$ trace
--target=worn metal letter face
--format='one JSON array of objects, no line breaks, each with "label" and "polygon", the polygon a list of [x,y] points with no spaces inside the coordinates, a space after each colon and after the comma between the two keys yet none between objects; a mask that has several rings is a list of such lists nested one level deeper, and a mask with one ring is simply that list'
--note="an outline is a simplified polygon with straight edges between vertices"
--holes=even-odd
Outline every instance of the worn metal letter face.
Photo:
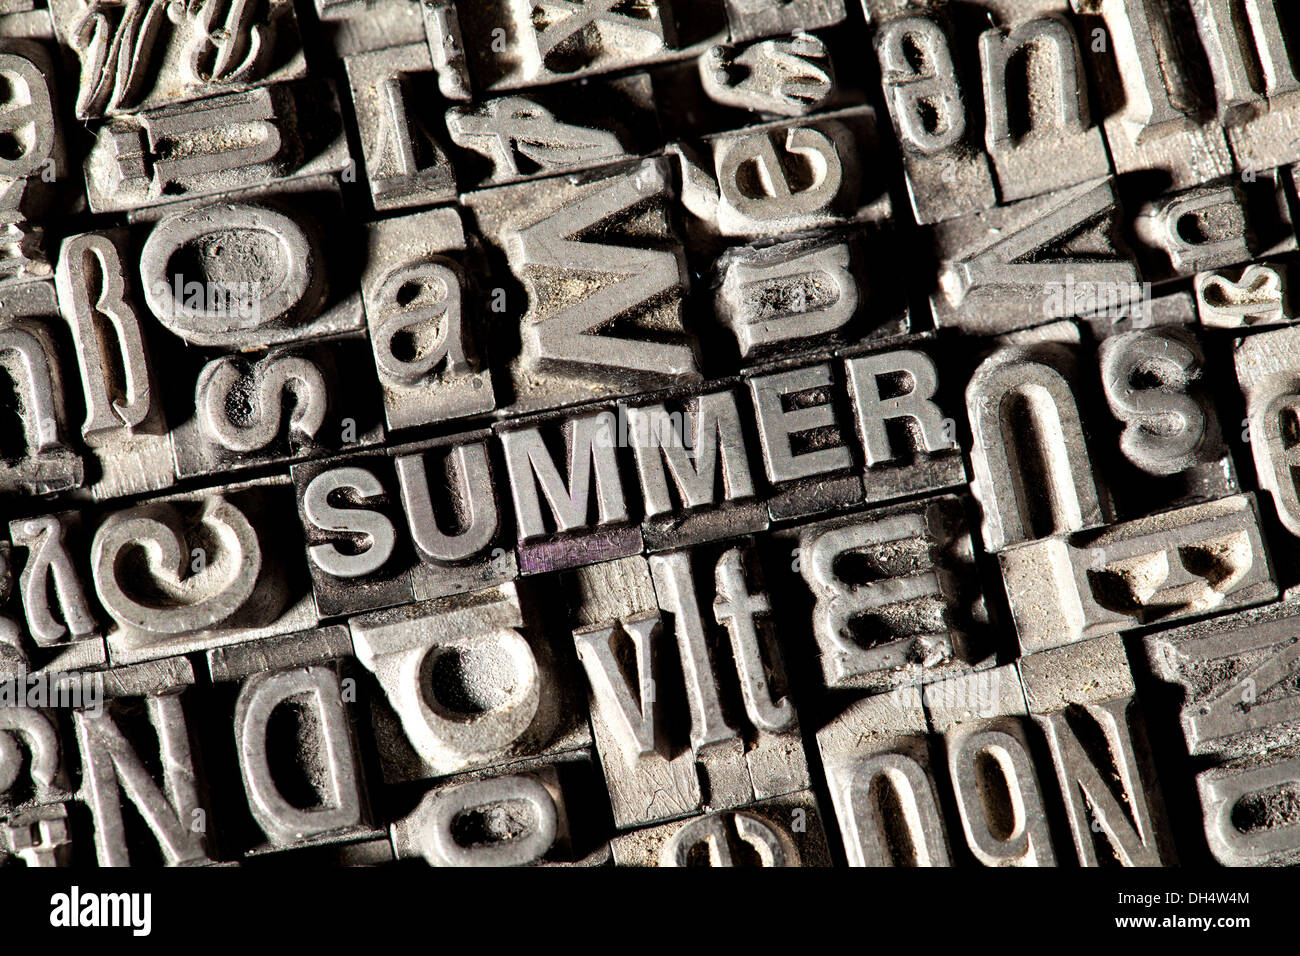
[{"label": "worn metal letter face", "polygon": [[[985,549],[995,552],[1013,544],[1102,524],[1111,518],[1109,504],[1096,479],[1076,401],[1067,378],[1057,366],[1071,370],[1071,360],[1062,347],[1052,345],[1034,353],[1008,346],[994,353],[977,368],[966,390],[966,403],[972,434],[973,491],[983,510],[982,536]],[[1035,423],[1032,431],[1022,428],[1026,419]]]},{"label": "worn metal letter face", "polygon": [[462,261],[467,243],[458,211],[438,209],[373,223],[368,228],[368,254],[361,284],[372,350],[384,398],[385,415],[389,429],[403,429],[491,411],[495,406],[491,373],[485,362],[477,298],[468,283]]},{"label": "worn metal letter face", "polygon": [[863,356],[845,361],[857,428],[865,453],[864,483],[867,502],[876,502],[963,484],[967,479],[954,432],[954,424],[934,400],[940,385],[937,366],[927,353],[905,350]]},{"label": "worn metal letter face", "polygon": [[[979,47],[987,117],[985,141],[996,172],[1000,199],[1007,203],[1106,176],[1111,170],[1100,127],[1091,124],[1083,62],[1073,30],[1064,16],[1054,15],[1021,21],[1009,30],[990,29],[980,36]],[[1008,90],[1008,72],[1014,59],[1028,58],[1026,102],[1013,102]],[[1017,128],[1016,118],[1027,115],[1027,128]]]},{"label": "worn metal letter face", "polygon": [[194,391],[194,416],[174,428],[172,435],[177,472],[184,477],[222,472],[378,445],[383,433],[374,379],[354,372],[369,367],[368,346],[362,338],[348,337],[273,349],[267,352],[223,356],[207,363],[199,372]]},{"label": "worn metal letter face", "polygon": [[263,482],[230,488],[221,493],[199,492],[147,502],[108,515],[95,530],[90,552],[90,564],[98,601],[115,625],[106,636],[115,661],[138,662],[301,629],[316,625],[291,493],[283,478]]},{"label": "worn metal letter face", "polygon": [[520,321],[521,353],[509,360],[517,410],[535,409],[699,380],[694,340],[683,324],[683,300],[686,287],[685,263],[666,216],[673,193],[664,160],[649,160],[627,171],[577,184],[561,179],[483,191],[465,198],[483,230],[504,249],[512,270],[528,291],[528,309]]},{"label": "worn metal letter face", "polygon": [[97,628],[84,591],[81,574],[75,565],[65,543],[65,523],[58,515],[10,521],[9,532],[16,546],[26,548],[29,554],[19,579],[23,609],[29,633],[37,645],[43,647],[93,638]]},{"label": "worn metal letter face", "polygon": [[1069,0],[1081,23],[1081,35],[1090,36],[1100,28],[1112,47],[1111,56],[1090,58],[1097,70],[1107,144],[1117,174],[1143,170],[1160,172],[1170,188],[1187,188],[1232,173],[1232,156],[1220,125],[1200,120],[1204,107],[1177,45],[1178,40],[1171,26],[1169,5],[1162,0]]},{"label": "worn metal letter face", "polygon": [[1300,859],[1300,834],[1291,798],[1300,784],[1300,758],[1267,755],[1228,763],[1202,772],[1196,782],[1204,810],[1206,839],[1214,856],[1223,866],[1288,866]]},{"label": "worn metal letter face", "polygon": [[7,378],[16,397],[21,439],[12,439],[0,463],[0,494],[46,495],[81,486],[85,477],[83,460],[65,442],[66,419],[63,384],[54,338],[43,323],[31,318],[0,319],[0,377]]},{"label": "worn metal letter face", "polygon": [[443,441],[393,450],[400,493],[409,533],[418,559],[410,571],[415,600],[422,601],[487,587],[516,578],[519,569],[509,535],[508,518],[497,482],[501,479],[490,458],[490,431],[453,437]]},{"label": "worn metal letter face", "polygon": [[932,731],[943,735],[948,765],[963,831],[975,860],[986,866],[1053,866],[1056,862],[1041,785],[1036,770],[1026,723],[1027,707],[1016,667],[1007,665],[924,686],[922,699]]},{"label": "worn metal letter face", "polygon": [[817,740],[850,866],[951,866],[948,838],[939,804],[920,687],[905,686],[892,693],[871,696],[859,700],[817,732]]},{"label": "worn metal letter face", "polygon": [[0,707],[0,813],[7,815],[17,808],[57,803],[70,798],[61,742],[54,712],[26,707]]},{"label": "worn metal letter face", "polygon": [[[988,161],[982,152],[972,148],[967,132],[966,105],[944,28],[929,18],[906,14],[888,18],[876,29],[875,46],[888,108],[902,149],[909,196],[916,219],[921,224],[940,222],[994,206],[997,200]],[[871,15],[890,16],[887,4],[869,0],[867,7]]]},{"label": "worn metal letter face", "polygon": [[1018,664],[1030,714],[1041,729],[1051,753],[1079,863],[1085,867],[1113,861],[1125,866],[1164,866],[1176,863],[1164,811],[1164,804],[1151,763],[1149,747],[1133,697],[1134,687],[1123,645],[1117,637],[1108,637],[1025,657]]},{"label": "worn metal letter face", "polygon": [[395,472],[390,457],[378,453],[334,463],[311,462],[295,465],[292,470],[306,541],[307,562],[311,573],[317,611],[324,618],[412,602],[414,596],[409,572],[410,552],[398,530],[402,523]]},{"label": "worn metal letter face", "polygon": [[998,556],[1022,652],[1029,653],[1158,621],[1169,620],[1268,601],[1278,594],[1254,499],[1251,495],[1237,495],[1122,523],[1100,532],[1088,532],[1037,541],[1007,549]]},{"label": "worn metal letter face", "polygon": [[111,698],[143,698],[143,709],[156,736],[162,771],[160,778],[150,771],[135,743],[127,737],[117,718],[118,701],[110,700],[99,714],[80,710],[73,715],[83,768],[83,797],[94,815],[96,855],[100,866],[130,866],[133,856],[123,818],[123,799],[129,800],[149,831],[164,864],[171,866],[207,862],[206,812],[197,789],[187,719],[181,697],[186,687],[194,683],[193,671],[185,658],[177,657],[157,665],[137,665],[108,671],[104,678]]},{"label": "worn metal letter face", "polygon": [[[712,807],[736,806],[807,787],[809,779],[794,707],[787,694],[782,658],[771,616],[773,607],[758,575],[752,546],[731,547],[729,543],[656,555],[648,559],[657,601],[663,614],[663,636],[676,638],[690,720],[689,743]],[[657,679],[661,687],[677,677],[663,673]]]},{"label": "worn metal letter face", "polygon": [[162,0],[52,0],[50,5],[58,38],[76,53],[82,66],[76,107],[78,119],[137,111],[299,77],[307,71],[291,0],[272,0],[256,5],[229,0],[179,6]]},{"label": "worn metal letter face", "polygon": [[[1229,270],[1229,274],[1218,272],[1199,273],[1195,278],[1196,300],[1200,320],[1203,325],[1216,328],[1234,328],[1277,325],[1294,321],[1290,301],[1288,272],[1282,264],[1256,263],[1239,270]],[[1228,277],[1236,273],[1237,279]]]},{"label": "worn metal letter face", "polygon": [[573,641],[587,680],[592,729],[616,825],[621,828],[657,822],[696,812],[702,807],[701,781],[689,740],[672,741],[667,730],[668,708],[676,709],[682,728],[689,719],[681,685],[660,663],[673,660],[664,645],[672,639],[665,633],[648,562],[639,556],[575,569],[566,580],[573,597]]},{"label": "worn metal letter face", "polygon": [[314,322],[327,292],[325,266],[314,230],[275,208],[243,204],[215,204],[170,214],[154,226],[141,251],[140,268],[144,297],[157,320],[187,342],[198,345],[249,348],[274,344],[309,333],[327,331]]},{"label": "worn metal letter face", "polygon": [[542,637],[526,627],[512,585],[368,614],[349,621],[358,659],[376,677],[383,692],[383,705],[372,708],[377,732],[388,745],[382,756],[386,779],[404,780],[438,776],[571,749],[591,742],[569,671],[560,665]]},{"label": "worn metal letter face", "polygon": [[[254,818],[272,843],[283,847],[333,831],[356,826],[362,822],[361,794],[350,729],[337,674],[327,667],[306,667],[252,675],[243,684],[235,708],[234,727],[241,774]],[[268,753],[270,725],[277,708],[296,708],[309,716],[302,721],[315,730],[309,739],[301,740],[299,759],[306,763],[319,804],[303,808],[287,800],[274,779]]]},{"label": "worn metal letter face", "polygon": [[[827,131],[805,126],[788,127],[735,134],[719,143],[714,150],[719,194],[718,223],[723,233],[761,235],[777,232],[784,233],[825,224],[845,184],[852,177],[845,174],[845,165],[852,165],[855,156],[841,154],[841,143],[847,151],[849,140],[835,129]],[[793,167],[802,169],[798,180],[786,170]],[[784,156],[777,154],[779,144]]]},{"label": "worn metal letter face", "polygon": [[[557,795],[536,775],[513,775],[459,783],[430,792],[411,815],[396,824],[399,843],[410,842],[412,851],[434,866],[453,867],[476,866],[528,866],[542,861],[552,849],[563,826],[563,810]],[[481,829],[482,836],[465,835]]]},{"label": "worn metal letter face", "polygon": [[1244,339],[1237,345],[1235,356],[1237,378],[1247,399],[1250,446],[1260,484],[1272,497],[1280,522],[1294,535],[1300,537],[1300,482],[1295,471],[1300,462],[1300,443],[1297,439],[1297,424],[1300,420],[1300,329],[1285,328]]},{"label": "worn metal letter face", "polygon": [[609,131],[561,122],[541,104],[521,96],[512,96],[490,101],[478,108],[454,106],[447,112],[447,126],[452,139],[457,145],[489,158],[493,170],[488,182],[493,184],[518,180],[533,172],[548,174],[609,163],[627,155],[617,136]]},{"label": "worn metal letter face", "polygon": [[1167,259],[1164,268],[1178,277],[1240,264],[1252,258],[1254,245],[1243,196],[1234,184],[1221,186],[1205,186],[1147,204],[1140,212],[1134,224],[1134,230],[1149,246],[1162,252]]},{"label": "worn metal letter face", "polygon": [[831,511],[863,500],[862,480],[856,475],[854,457],[843,437],[833,401],[834,372],[829,364],[819,364],[793,370],[754,376],[748,382],[757,421],[765,474],[776,491],[769,501],[769,512],[774,520]]},{"label": "worn metal letter face", "polygon": [[115,212],[191,197],[262,186],[300,176],[337,174],[346,168],[350,160],[332,87],[290,85],[212,97],[195,104],[168,107],[138,115],[121,117],[101,126],[85,164],[88,201],[95,212]]},{"label": "worn metal letter face", "polygon": [[628,526],[629,512],[617,456],[618,421],[613,413],[605,411],[566,418],[553,418],[531,425],[514,426],[497,432],[504,449],[517,525],[520,571],[527,574],[590,563],[640,552],[643,544],[639,529]]},{"label": "worn metal letter face", "polygon": [[826,846],[816,802],[811,793],[805,790],[738,809],[711,813],[620,835],[611,842],[616,865],[634,867],[789,867],[826,865]]},{"label": "worn metal letter face", "polygon": [[455,174],[443,148],[430,134],[420,116],[420,85],[427,81],[431,86],[435,78],[429,47],[424,42],[390,47],[347,57],[345,61],[362,144],[366,172],[374,205],[379,210],[406,208],[456,198]]},{"label": "worn metal letter face", "polygon": [[174,482],[171,448],[159,396],[155,389],[143,327],[136,308],[118,234],[87,233],[67,238],[61,246],[56,281],[61,313],[69,322],[80,368],[86,418],[81,428],[82,439],[96,457],[100,475],[89,491],[98,499],[158,490]]},{"label": "worn metal letter face", "polygon": [[1214,80],[1218,112],[1239,169],[1266,169],[1300,162],[1300,153],[1291,130],[1300,116],[1300,85],[1283,26],[1283,15],[1277,4],[1268,0],[1192,0],[1191,7]]},{"label": "worn metal letter face", "polygon": [[738,393],[729,390],[701,394],[679,402],[666,402],[618,411],[626,417],[641,487],[645,518],[641,530],[648,549],[659,550],[766,529],[767,511],[757,492],[756,462],[751,462],[741,421]]},{"label": "worn metal letter face", "polygon": [[616,0],[545,0],[539,17],[531,0],[509,0],[508,7],[520,58],[520,78],[527,84],[567,78],[636,65],[660,57],[675,40],[673,15],[667,0],[647,0],[632,13]]},{"label": "worn metal letter face", "polygon": [[725,259],[721,267],[723,278],[715,300],[719,317],[735,337],[742,361],[768,356],[777,351],[785,352],[826,344],[853,319],[859,305],[858,282],[850,268],[849,245],[842,243],[830,245],[798,241],[752,250],[740,250]]},{"label": "worn metal letter face", "polygon": [[934,230],[935,249],[943,263],[939,281],[940,291],[930,297],[938,325],[960,328],[968,334],[995,334],[1095,312],[1130,310],[1143,301],[1145,288],[1138,280],[1138,270],[1116,233],[1121,223],[1113,180],[1097,180],[944,224]]},{"label": "worn metal letter face", "polygon": [[762,41],[743,48],[713,46],[699,60],[702,85],[709,98],[722,104],[761,113],[801,116],[814,111],[823,105],[835,90],[834,72],[826,47],[820,39],[810,34],[800,33],[791,38]]},{"label": "worn metal letter face", "polygon": [[813,597],[811,623],[821,660],[823,678],[829,687],[861,687],[877,691],[963,673],[989,657],[988,636],[977,631],[971,618],[973,555],[960,500],[944,496],[920,505],[900,506],[845,519],[804,526],[779,536],[797,542],[798,569]]},{"label": "worn metal letter face", "polygon": [[1158,478],[1178,476],[1177,496],[1183,499],[1215,498],[1238,490],[1232,459],[1223,444],[1216,415],[1204,388],[1205,358],[1199,341],[1190,330],[1170,327],[1132,331],[1110,337],[1102,343],[1099,353],[1103,390],[1113,415],[1123,426],[1118,445],[1125,459],[1142,473]]},{"label": "worn metal letter face", "polygon": [[1166,680],[1183,686],[1185,697],[1180,718],[1189,753],[1195,756],[1211,755],[1221,760],[1286,749],[1300,742],[1300,698],[1296,691],[1296,678],[1300,673],[1300,647],[1295,638],[1300,605],[1294,592],[1283,602],[1153,634],[1145,639],[1148,656],[1156,673]]}]

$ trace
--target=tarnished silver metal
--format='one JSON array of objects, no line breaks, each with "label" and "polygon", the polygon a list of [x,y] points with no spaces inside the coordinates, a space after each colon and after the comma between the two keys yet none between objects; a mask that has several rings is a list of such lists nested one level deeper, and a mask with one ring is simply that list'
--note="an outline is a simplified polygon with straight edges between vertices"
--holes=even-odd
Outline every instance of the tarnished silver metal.
[{"label": "tarnished silver metal", "polygon": [[[95,854],[100,866],[130,866],[135,855],[123,817],[124,803],[130,801],[138,818],[142,819],[164,865],[197,865],[211,861],[206,805],[198,787],[189,728],[183,697],[194,682],[193,668],[184,657],[172,657],[160,662],[112,669],[104,673],[105,703],[100,713],[77,711],[73,716],[82,765],[81,797],[93,814]],[[157,742],[130,738],[116,716],[119,709],[132,703],[145,712]],[[161,774],[149,770],[155,759],[161,764]],[[141,754],[158,755],[146,763]]]},{"label": "tarnished silver metal", "polygon": [[993,664],[992,646],[961,499],[939,496],[925,501],[797,527],[774,535],[774,539],[794,545],[797,569],[812,596],[810,624],[820,658],[822,675],[827,688],[854,687],[876,691],[941,679]]},{"label": "tarnished silver metal", "polygon": [[503,449],[516,522],[519,568],[523,574],[551,571],[639,553],[644,548],[641,532],[633,522],[627,488],[618,463],[618,424],[615,414],[607,409],[513,422],[496,430]]},{"label": "tarnished silver metal", "polygon": [[472,16],[461,17],[465,49],[474,81],[489,92],[588,78],[600,74],[690,57],[709,45],[726,39],[726,26],[720,5],[647,0],[631,10],[616,0],[548,0],[541,15],[535,15],[536,5],[526,0],[510,0],[487,7],[474,7]]},{"label": "tarnished silver metal", "polygon": [[411,780],[518,762],[524,758],[553,755],[590,745],[591,739],[569,656],[554,651],[536,627],[526,626],[513,584],[350,618],[349,625],[359,662],[378,680],[383,699],[372,702],[372,714],[386,780]]},{"label": "tarnished silver metal", "polygon": [[891,0],[866,0],[864,7],[875,31],[873,40],[886,102],[900,146],[913,214],[919,224],[939,223],[993,207],[998,202],[988,157],[977,147],[976,126],[968,121],[971,97],[962,87],[951,44],[951,28],[932,4],[901,5]]},{"label": "tarnished silver metal", "polygon": [[410,555],[405,540],[396,473],[392,459],[380,450],[369,455],[296,464],[291,468],[303,530],[317,613],[322,619],[413,602],[414,596],[410,575]]},{"label": "tarnished silver metal", "polygon": [[635,74],[617,79],[587,82],[579,99],[560,88],[539,90],[488,100],[477,106],[451,106],[445,117],[449,138],[462,152],[452,154],[461,191],[487,186],[605,166],[651,152],[661,142],[650,76]]},{"label": "tarnished silver metal", "polygon": [[[612,174],[558,178],[476,192],[463,198],[483,235],[506,255],[513,274],[527,289],[528,301],[508,303],[507,289],[497,291],[507,316],[518,316],[518,352],[494,355],[509,364],[509,383],[513,390],[512,411],[526,411],[696,381],[701,377],[694,340],[684,322],[685,261],[670,224],[669,211],[675,193],[664,159],[647,160]],[[569,281],[575,270],[587,275],[582,283]]]},{"label": "tarnished silver metal", "polygon": [[865,174],[876,142],[875,112],[864,105],[795,120],[787,120],[704,137],[704,159],[677,145],[671,149],[681,167],[681,203],[691,215],[689,230],[707,235],[754,238],[783,236],[794,232],[850,222],[883,222],[893,215],[889,198],[874,178]]},{"label": "tarnished silver metal", "polygon": [[[1112,170],[1100,126],[1094,123],[1089,103],[1084,57],[1072,22],[1067,16],[1067,0],[1002,0],[996,3],[997,26],[980,34],[978,46],[985,107],[985,147],[992,162],[1000,201],[1005,203],[1044,194],[1108,175]],[[1013,95],[1012,70],[1024,93]]]},{"label": "tarnished silver metal", "polygon": [[949,773],[967,846],[977,861],[986,866],[1052,866],[1056,864],[1043,787],[1038,776],[1025,719],[1029,711],[1015,665],[1005,666],[924,686],[923,701],[932,732],[943,736]]},{"label": "tarnished silver metal", "polygon": [[139,251],[139,265],[143,296],[154,317],[168,330],[188,344],[246,350],[307,338],[360,330],[365,323],[353,260],[321,226],[338,208],[337,193],[325,190],[291,198],[238,202],[195,203],[164,207]]},{"label": "tarnished silver metal", "polygon": [[742,42],[765,36],[774,36],[833,26],[845,20],[846,6],[843,0],[790,0],[775,4],[767,0],[724,0],[729,34],[732,42]]},{"label": "tarnished silver metal", "polygon": [[[337,659],[350,657],[352,648],[346,627],[337,625],[268,639],[232,649],[208,650],[207,667],[217,686],[238,682],[231,718],[236,756],[250,815],[266,838],[266,845],[241,848],[248,854],[356,838],[372,832],[366,824],[368,814],[348,698],[355,702],[355,694],[345,694]],[[297,731],[288,742],[274,728],[284,715],[292,713],[297,719]],[[280,781],[306,780],[312,799],[305,802],[291,783],[288,795]]]},{"label": "tarnished silver metal", "polygon": [[834,343],[860,307],[859,281],[852,267],[848,243],[823,239],[790,241],[756,248],[745,247],[731,250],[719,262],[720,283],[715,300],[718,316],[735,338],[742,361],[764,357],[796,347],[805,348]]},{"label": "tarnished silver metal", "polygon": [[935,777],[943,766],[933,758],[920,687],[904,686],[891,693],[862,698],[830,720],[816,735],[849,866],[949,866],[953,862]]},{"label": "tarnished silver metal", "polygon": [[393,455],[407,528],[417,558],[410,571],[414,600],[423,601],[458,593],[483,589],[514,579],[518,573],[507,498],[502,489],[502,476],[492,457],[492,434],[486,430],[388,450]]},{"label": "tarnished silver metal", "polygon": [[[598,751],[615,824],[621,828],[666,820],[700,811],[704,799],[690,741],[678,741],[675,748],[665,726],[667,706],[684,704],[680,689],[674,702],[668,695],[677,686],[664,667],[666,638],[648,562],[636,556],[581,568],[570,573],[567,583],[572,597],[573,640],[588,681],[592,734]],[[619,665],[615,649],[636,665],[628,671]]]},{"label": "tarnished silver metal", "polygon": [[[595,734],[618,825],[626,826],[668,818],[701,806],[732,807],[802,789],[810,784],[794,707],[787,695],[786,678],[770,617],[771,604],[759,581],[752,548],[729,542],[651,556],[647,565],[637,557],[582,569],[573,575],[580,602],[574,640],[590,685]],[[630,683],[615,654],[630,639],[636,655],[636,684]],[[668,640],[675,640],[682,678],[658,669]],[[615,582],[633,592],[622,606],[604,607],[601,592]]]},{"label": "tarnished silver metal", "polygon": [[828,362],[775,372],[755,374],[747,378],[759,434],[759,445],[766,477],[773,490],[767,502],[772,520],[808,516],[838,510],[863,501],[865,492],[847,426],[837,413],[836,390],[837,369]]},{"label": "tarnished silver metal", "polygon": [[[0,129],[6,138],[6,149],[0,159],[0,228],[3,232],[4,257],[0,260],[0,288],[23,282],[50,278],[52,270],[43,245],[44,230],[40,222],[68,175],[68,162],[63,131],[55,110],[58,97],[53,60],[45,46],[27,39],[0,39],[0,74],[11,94],[0,110]],[[0,38],[6,35],[0,26]]]},{"label": "tarnished silver metal", "polygon": [[1194,505],[1113,525],[1109,528],[1038,540],[1006,549],[998,556],[1020,646],[1026,654],[1144,625],[1265,602],[1277,597],[1278,591],[1253,494],[1248,493]]},{"label": "tarnished silver metal", "polygon": [[815,111],[829,98],[835,88],[834,69],[824,43],[815,34],[799,33],[788,39],[765,40],[739,48],[720,45],[710,48],[699,61],[702,86],[709,97],[718,103],[760,113],[799,116]]},{"label": "tarnished silver metal", "polygon": [[1164,326],[1123,332],[1103,340],[1098,353],[1104,396],[1113,416],[1122,426],[1118,445],[1123,458],[1142,475],[1141,484],[1115,480],[1120,513],[1146,513],[1152,509],[1150,493],[1158,483],[1161,492],[1182,502],[1223,497],[1240,491],[1231,455],[1223,439],[1214,405],[1206,388],[1207,364],[1201,339],[1191,327]]},{"label": "tarnished silver metal", "polygon": [[1206,114],[1211,114],[1181,51],[1171,21],[1171,8],[1161,0],[1069,0],[1081,24],[1081,35],[1103,38],[1110,56],[1090,58],[1101,97],[1100,112],[1115,173],[1146,173],[1158,182],[1157,189],[1185,189],[1233,173],[1233,159],[1222,127]]},{"label": "tarnished silver metal", "polygon": [[647,550],[665,550],[715,539],[765,530],[769,520],[761,490],[762,476],[749,448],[741,407],[747,400],[734,388],[680,395],[657,403],[618,409],[619,423],[626,421],[640,486],[643,511],[642,536]]},{"label": "tarnished silver metal", "polygon": [[[1209,184],[1156,199],[1140,208],[1133,225],[1134,234],[1156,256],[1144,273],[1151,279],[1160,279],[1189,275],[1245,263],[1258,256],[1279,254],[1296,250],[1296,242],[1285,198],[1271,205],[1280,222],[1270,222],[1264,217],[1265,203],[1250,203],[1246,191],[1249,185],[1231,181]],[[1259,187],[1275,186],[1280,197],[1283,186],[1272,177],[1261,176],[1254,178]]]},{"label": "tarnished silver metal", "polygon": [[156,374],[152,370],[146,338],[124,253],[126,239],[120,231],[74,235],[64,240],[59,253],[56,281],[61,313],[70,325],[79,367],[86,418],[81,427],[82,440],[94,457],[99,472],[88,490],[97,500],[154,491],[170,486],[174,480],[173,458]]},{"label": "tarnished silver metal", "polygon": [[947,222],[933,229],[934,248],[941,262],[938,290],[930,298],[937,323],[971,334],[996,334],[1101,311],[1131,308],[1144,297],[1138,270],[1123,241],[1123,223],[1113,180],[1096,180]]},{"label": "tarnished silver metal", "polygon": [[1291,534],[1300,537],[1300,484],[1296,479],[1297,445],[1295,437],[1295,423],[1300,412],[1300,329],[1284,328],[1241,339],[1234,350],[1237,379],[1246,398],[1248,416],[1246,432],[1260,485],[1272,497],[1278,519]]},{"label": "tarnished silver metal", "polygon": [[483,322],[485,315],[469,282],[462,261],[466,254],[466,238],[457,210],[437,209],[373,223],[368,228],[368,253],[361,286],[374,362],[383,391],[386,422],[390,429],[400,429],[493,411],[495,404],[491,372],[484,360]]},{"label": "tarnished silver metal", "polygon": [[[1105,524],[1112,518],[1109,496],[1094,467],[1071,380],[1076,378],[1077,363],[1071,347],[1079,342],[1077,329],[1067,326],[1051,329],[1051,337],[1020,343],[1013,337],[982,362],[972,376],[965,392],[972,437],[972,491],[983,509],[982,538],[985,549],[994,553],[1016,543]],[[1024,423],[1032,424],[1032,430],[1023,430]]]},{"label": "tarnished silver metal", "polygon": [[1187,692],[1180,721],[1191,753],[1212,755],[1222,762],[1198,774],[1197,783],[1203,807],[1206,837],[1213,855],[1224,865],[1282,865],[1294,862],[1300,854],[1294,819],[1280,799],[1297,780],[1296,742],[1297,714],[1292,686],[1295,663],[1294,619],[1297,613],[1297,597],[1291,592],[1284,603],[1147,637],[1147,650],[1158,673],[1185,686]]},{"label": "tarnished silver metal", "polygon": [[1282,12],[1275,3],[1264,0],[1247,0],[1239,7],[1230,0],[1191,0],[1191,10],[1213,76],[1218,114],[1239,169],[1262,170],[1300,162],[1300,147],[1293,132],[1300,119],[1300,86],[1293,58],[1288,50]]},{"label": "tarnished silver metal", "polygon": [[815,795],[806,790],[775,798],[741,808],[718,811],[619,835],[611,841],[615,865],[627,867],[818,867],[830,865],[829,854]]},{"label": "tarnished silver metal", "polygon": [[[394,840],[401,855],[417,855],[433,866],[451,867],[474,866],[524,866],[539,863],[551,850],[561,829],[562,802],[545,779],[535,775],[513,775],[451,784],[429,792],[411,815],[394,823]],[[469,837],[459,836],[457,824],[472,815],[483,832]]]},{"label": "tarnished silver metal", "polygon": [[1294,318],[1290,295],[1290,277],[1288,268],[1282,263],[1253,263],[1241,269],[1199,273],[1195,278],[1196,301],[1200,322],[1208,328],[1247,328],[1291,323]]},{"label": "tarnished silver metal", "polygon": [[1018,664],[1028,709],[1046,741],[1065,806],[1066,815],[1079,865],[1168,866],[1177,862],[1165,815],[1164,800],[1155,775],[1141,712],[1134,697],[1134,683],[1122,642],[1116,637],[1106,637],[1023,657]]},{"label": "tarnished silver metal", "polygon": [[107,515],[95,529],[88,559],[97,601],[113,624],[105,633],[113,663],[136,663],[309,628],[317,623],[292,501],[292,491],[283,477],[151,500]]},{"label": "tarnished silver metal", "polygon": [[51,0],[50,7],[60,42],[71,49],[80,60],[81,72],[75,111],[79,119],[136,111],[300,77],[307,71],[291,0],[271,0],[259,5],[232,2],[176,5],[163,0]]},{"label": "tarnished silver metal", "polygon": [[584,812],[583,774],[592,769],[585,755],[576,751],[535,767],[522,767],[511,773],[488,771],[460,775],[429,790],[412,813],[392,824],[392,840],[399,858],[419,858],[436,867],[495,866],[591,866],[608,864],[611,854],[603,829],[595,828],[600,838],[593,838],[591,825]]},{"label": "tarnished silver metal", "polygon": [[67,818],[67,810],[63,805],[36,808],[12,815],[0,823],[0,854],[7,854],[19,858],[26,867],[51,867],[71,865],[72,841]]},{"label": "tarnished silver metal", "polygon": [[212,474],[378,445],[383,436],[378,389],[369,374],[369,348],[363,337],[347,336],[273,348],[267,351],[222,355],[201,367],[194,387],[192,416],[173,427],[172,442],[177,474],[182,477]]},{"label": "tarnished silver metal", "polygon": [[412,85],[425,76],[432,83],[434,66],[428,46],[421,42],[361,52],[345,59],[354,109],[361,137],[366,175],[375,209],[383,210],[407,208],[456,198],[456,179],[444,145],[438,143],[412,111],[420,109]]},{"label": "tarnished silver metal", "polygon": [[864,454],[865,501],[874,503],[961,485],[967,480],[955,433],[955,422],[946,416],[936,398],[940,388],[939,368],[929,353],[909,349],[871,353],[846,359],[845,365],[857,432]]},{"label": "tarnished silver metal", "polygon": [[333,86],[306,82],[232,93],[115,119],[99,127],[85,164],[88,202],[94,212],[112,212],[253,187],[272,188],[295,177],[337,175],[351,163]]},{"label": "tarnished silver metal", "polygon": [[83,458],[70,446],[64,371],[52,330],[59,321],[53,282],[28,283],[12,317],[0,317],[0,381],[5,381],[15,396],[21,436],[16,436],[0,462],[0,494],[47,495],[80,487],[86,482]]}]

